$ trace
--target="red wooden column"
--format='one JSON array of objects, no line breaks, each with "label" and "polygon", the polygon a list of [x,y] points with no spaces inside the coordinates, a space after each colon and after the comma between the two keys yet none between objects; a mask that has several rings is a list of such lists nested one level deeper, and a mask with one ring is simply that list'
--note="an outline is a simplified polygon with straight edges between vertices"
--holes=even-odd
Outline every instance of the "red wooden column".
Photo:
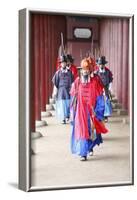
[{"label": "red wooden column", "polygon": [[36,20],[33,14],[31,16],[31,38],[30,45],[31,43],[30,52],[30,114],[31,130],[31,138],[38,138],[42,136],[43,135],[39,132],[36,132],[35,125],[36,109],[35,104],[36,106],[35,101],[35,91],[36,93],[35,86],[35,78],[36,74],[35,69],[35,44],[36,46],[35,39],[35,27],[36,23],[35,20]]},{"label": "red wooden column", "polygon": [[50,74],[50,68],[51,58],[50,60],[51,47],[50,43],[51,37],[50,27],[51,23],[50,25],[51,21],[50,23],[50,17],[48,14],[47,19],[47,50],[48,48],[47,55],[47,92],[48,96],[47,101],[47,105],[49,103],[49,99],[50,85],[49,86],[50,82],[50,77],[51,79]]},{"label": "red wooden column", "polygon": [[49,101],[50,94],[51,88],[51,83],[50,85],[51,77],[51,61],[52,63],[51,56],[51,50],[52,52],[51,45],[51,17],[49,14],[48,19],[48,103]]},{"label": "red wooden column", "polygon": [[49,102],[49,97],[51,97],[52,91],[52,79],[53,75],[55,72],[55,65],[58,53],[58,49],[60,44],[60,33],[63,32],[64,34],[64,40],[65,42],[66,24],[66,20],[64,16],[54,15],[35,14],[31,14],[31,69],[31,116],[30,116],[32,131],[35,131],[35,122],[36,120],[36,125],[43,123],[43,121],[41,121],[41,111],[45,113],[45,107]]},{"label": "red wooden column", "polygon": [[114,55],[113,59],[114,69],[114,93],[116,96],[117,98],[117,88],[118,86],[117,81],[118,77],[117,68],[117,23],[116,19],[114,19],[113,24],[114,28],[113,29],[114,36],[113,40],[114,46]]},{"label": "red wooden column", "polygon": [[[114,24],[112,23],[113,19],[110,19],[110,28],[109,33],[110,31],[109,35],[110,33],[110,50],[109,48],[110,54],[110,63],[109,61],[110,66],[110,70],[111,70],[113,74],[113,78],[115,78],[114,75]],[[115,80],[113,80],[112,86],[112,90],[115,95],[114,90]]]},{"label": "red wooden column", "polygon": [[115,37],[116,43],[115,52],[116,50],[116,58],[115,56],[116,63],[115,61],[116,75],[115,73],[116,77],[116,87],[117,99],[118,97],[118,88],[119,90],[118,79],[119,75],[118,70],[118,61],[119,63],[118,56],[118,34],[119,36],[118,29],[118,19],[115,19],[115,25],[116,33]]},{"label": "red wooden column", "polygon": [[123,21],[123,82],[122,91],[123,89],[122,98],[122,102],[125,108],[127,109],[128,107],[128,80],[129,82],[128,77],[128,55],[129,43],[129,39],[128,41],[129,36],[128,31],[129,33],[128,26],[128,21],[129,20],[125,19]]},{"label": "red wooden column", "polygon": [[45,59],[45,47],[46,49],[45,42],[45,36],[44,21],[44,15],[41,14],[40,17],[40,80],[41,78],[40,87],[40,93],[41,109],[41,116],[44,117],[46,116],[46,106],[45,108],[46,102],[46,78],[45,74],[46,70],[45,62],[46,64]]},{"label": "red wooden column", "polygon": [[[51,23],[51,45],[52,49],[51,58],[52,62],[51,63],[51,80],[54,74],[55,62],[56,57],[55,59],[55,51],[57,51],[55,41],[56,40],[55,35],[56,30],[55,29],[56,25],[55,27],[55,19],[56,19],[54,15],[53,15],[51,19],[52,20]],[[52,96],[53,86],[52,82],[51,81],[51,85],[50,98]]]},{"label": "red wooden column", "polygon": [[31,43],[30,48],[31,48],[30,51],[30,75],[31,73],[30,80],[30,103],[31,101],[30,108],[30,120],[31,128],[31,132],[35,132],[35,100],[34,102],[35,96],[35,90],[34,85],[35,81],[34,83],[35,78],[34,63],[34,33],[33,35],[34,31],[34,17],[35,16],[31,15],[31,39],[30,43],[31,41],[30,45]]},{"label": "red wooden column", "polygon": [[34,18],[34,63],[35,79],[35,85],[34,83],[35,87],[35,119],[37,128],[39,126],[47,125],[46,124],[46,122],[41,120],[41,59],[40,55],[41,57],[40,50],[40,39],[41,41],[40,34],[40,15],[35,15]]},{"label": "red wooden column", "polygon": [[[62,31],[64,34],[64,42],[66,35],[65,37],[66,30],[65,32],[66,26],[66,20],[64,16],[48,15],[44,15],[35,14],[36,20],[36,24],[34,28],[35,29],[34,34],[35,41],[34,45],[35,61],[34,59],[36,75],[37,80],[39,80],[39,86],[36,80],[36,84],[35,82],[36,88],[35,96],[36,114],[37,120],[40,120],[40,109],[45,112],[45,108],[46,104],[49,104],[49,98],[51,98],[53,85],[52,84],[52,78],[56,68],[55,66],[58,53],[58,49],[60,44],[60,35]],[[47,106],[49,108],[52,106],[48,105]],[[40,86],[40,88],[37,87]],[[39,65],[39,70],[38,68]]]},{"label": "red wooden column", "polygon": [[123,24],[120,18],[118,21],[118,34],[119,32],[118,37],[118,62],[119,60],[118,67],[118,74],[119,72],[118,81],[118,86],[119,84],[118,91],[118,99],[121,104],[122,102],[122,86],[121,88],[122,84],[121,86],[123,79],[122,75],[123,69],[123,58],[122,60],[123,52],[123,44],[122,46],[123,38]]},{"label": "red wooden column", "polygon": [[[113,44],[113,22],[112,24],[113,20],[114,19],[111,19],[110,24],[110,69],[112,72],[112,74],[114,74],[114,70],[113,59],[113,51],[114,53]],[[114,95],[113,88],[113,84],[115,80],[114,79],[114,75],[113,77],[112,88],[112,92]]]},{"label": "red wooden column", "polygon": [[49,100],[51,98],[52,92],[52,75],[53,77],[52,70],[54,60],[53,53],[55,46],[54,45],[54,41],[53,34],[54,34],[53,30],[53,26],[54,16],[50,16],[49,21],[50,19],[50,29],[49,27],[50,35],[50,39],[49,43],[50,47],[49,46],[50,50],[50,54],[49,69],[49,75],[50,73],[49,82]]},{"label": "red wooden column", "polygon": [[47,107],[47,110],[46,115],[51,115],[51,113],[49,112],[52,107],[53,106],[49,105],[49,98],[51,97],[52,89],[51,87],[52,83],[52,64],[53,60],[52,56],[53,52],[53,49],[56,49],[55,43],[53,47],[52,46],[52,39],[53,41],[52,34],[53,34],[52,27],[52,15],[45,15],[44,18],[44,32],[45,48],[45,71],[46,85],[45,90],[46,90],[45,94],[46,92],[46,98],[45,107]]},{"label": "red wooden column", "polygon": [[[57,25],[59,21],[59,20],[56,15],[53,15],[51,18],[51,50],[52,48],[51,55],[51,67],[50,65],[51,73],[51,80],[56,70],[56,62],[58,55],[58,50],[60,43],[59,45],[60,40],[57,39],[60,37],[60,31],[58,31],[58,27],[59,28]],[[51,98],[53,87],[52,80],[50,83],[51,85],[50,96]]]},{"label": "red wooden column", "polygon": [[53,33],[52,28],[52,15],[45,15],[44,18],[44,32],[45,48],[45,74],[44,72],[45,78],[45,91],[46,89],[45,94],[46,96],[45,101],[46,99],[45,104],[45,105],[47,112],[45,113],[47,117],[48,116],[52,115],[50,111],[51,109],[52,111],[52,105],[49,105],[49,98],[51,97],[52,91],[52,65],[53,59],[52,55],[53,53],[53,49],[57,48],[56,47],[54,43],[54,45],[52,48],[52,44],[53,36],[52,38]]},{"label": "red wooden column", "polygon": [[48,16],[46,15],[44,15],[44,25],[43,23],[44,27],[44,50],[45,64],[45,75],[44,73],[45,77],[45,96],[46,98],[45,107],[48,102],[48,24],[47,20]]},{"label": "red wooden column", "polygon": [[100,42],[101,48],[102,46],[105,51],[105,55],[108,60],[111,67],[111,69],[114,75],[113,88],[114,93],[117,97],[119,102],[121,103],[123,108],[129,110],[129,87],[128,68],[129,62],[128,64],[129,44],[129,23],[127,19],[118,18],[114,18],[112,19],[102,19],[100,23]]},{"label": "red wooden column", "polygon": [[39,51],[40,47],[39,43],[40,45],[40,26],[39,22],[40,16],[38,15],[34,15],[34,63],[35,79],[35,83],[34,81],[35,89],[35,120],[41,120],[41,116],[40,103],[41,103],[40,100],[40,65],[39,67],[40,61],[40,53]]}]

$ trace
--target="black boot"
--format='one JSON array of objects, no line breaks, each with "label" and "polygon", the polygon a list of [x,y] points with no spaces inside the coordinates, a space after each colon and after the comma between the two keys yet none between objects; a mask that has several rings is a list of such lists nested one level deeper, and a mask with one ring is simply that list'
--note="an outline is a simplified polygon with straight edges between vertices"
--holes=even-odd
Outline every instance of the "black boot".
[{"label": "black boot", "polygon": [[62,124],[66,124],[66,120],[64,120],[63,119]]},{"label": "black boot", "polygon": [[81,156],[80,161],[87,161],[87,156]]},{"label": "black boot", "polygon": [[93,156],[93,149],[91,149],[89,153],[89,156]]},{"label": "black boot", "polygon": [[107,123],[108,121],[108,116],[107,118],[106,116],[104,121]]}]

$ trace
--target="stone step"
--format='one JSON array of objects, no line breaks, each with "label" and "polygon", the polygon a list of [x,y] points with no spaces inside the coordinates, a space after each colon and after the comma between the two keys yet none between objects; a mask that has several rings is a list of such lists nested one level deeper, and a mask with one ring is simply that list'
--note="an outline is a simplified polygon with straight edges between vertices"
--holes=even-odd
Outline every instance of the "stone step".
[{"label": "stone step", "polygon": [[36,139],[42,137],[44,136],[39,132],[31,132],[31,139]]},{"label": "stone step", "polygon": [[125,116],[109,117],[108,120],[108,124],[109,122],[112,123],[114,122],[115,123],[119,122],[125,124],[129,123],[129,117],[127,115]]},{"label": "stone step", "polygon": [[51,110],[53,111],[50,111],[53,117],[55,116],[55,110]]},{"label": "stone step", "polygon": [[38,127],[47,126],[48,125],[46,121],[44,120],[37,120],[36,119],[35,124],[36,129]]},{"label": "stone step", "polygon": [[116,114],[118,110],[119,109],[113,109],[113,112],[112,113]]},{"label": "stone step", "polygon": [[33,149],[31,147],[31,155],[35,155],[35,153]]},{"label": "stone step", "polygon": [[111,97],[114,98],[115,98],[115,94],[111,94]]},{"label": "stone step", "polygon": [[51,117],[52,115],[53,114],[49,111],[44,111],[46,112],[41,112],[41,117]]},{"label": "stone step", "polygon": [[123,117],[123,124],[129,124],[130,122],[130,121],[129,117],[125,117],[124,119]]},{"label": "stone step", "polygon": [[51,104],[55,104],[55,99],[51,98],[49,100],[50,105]]},{"label": "stone step", "polygon": [[123,106],[119,103],[112,103],[112,108],[115,109],[121,109],[122,107]]},{"label": "stone step", "polygon": [[55,111],[56,108],[56,104],[52,104],[54,108]]},{"label": "stone step", "polygon": [[111,100],[111,103],[118,103],[118,99],[114,98]]},{"label": "stone step", "polygon": [[128,115],[128,114],[127,110],[121,109],[113,109],[112,116],[113,117],[123,116]]},{"label": "stone step", "polygon": [[124,109],[120,108],[114,108],[113,111],[113,113],[117,113],[117,114],[122,110]]},{"label": "stone step", "polygon": [[46,104],[46,111],[50,111],[55,109],[54,108],[53,104]]},{"label": "stone step", "polygon": [[128,114],[127,110],[121,109],[120,108],[117,112],[118,115],[128,115]]},{"label": "stone step", "polygon": [[108,118],[108,123],[111,122],[121,122],[122,124],[123,118],[119,117],[112,117],[112,116]]},{"label": "stone step", "polygon": [[119,116],[117,112],[118,111],[115,111],[111,113],[113,114],[109,117],[111,118],[112,117],[118,117]]}]

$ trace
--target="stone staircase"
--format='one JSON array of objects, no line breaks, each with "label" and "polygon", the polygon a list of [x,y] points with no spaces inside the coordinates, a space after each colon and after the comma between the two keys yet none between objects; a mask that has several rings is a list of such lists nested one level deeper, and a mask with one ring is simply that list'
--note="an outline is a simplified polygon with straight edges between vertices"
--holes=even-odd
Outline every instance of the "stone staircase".
[{"label": "stone staircase", "polygon": [[55,116],[55,100],[53,98],[49,98],[49,104],[46,104],[46,111],[50,113],[50,116]]},{"label": "stone staircase", "polygon": [[[111,117],[109,117],[109,122],[116,122],[129,123],[129,118],[127,110],[123,109],[121,104],[119,103],[117,98],[116,98],[114,94],[112,94],[112,100],[111,100],[113,112]],[[49,100],[49,104],[46,105],[46,111],[50,113],[50,116],[55,116],[55,100],[51,98]]]},{"label": "stone staircase", "polygon": [[119,103],[117,98],[116,98],[114,94],[112,96],[112,100],[111,100],[113,112],[111,117],[109,117],[109,122],[116,122],[129,123],[129,118],[127,110],[123,109],[121,104]]}]

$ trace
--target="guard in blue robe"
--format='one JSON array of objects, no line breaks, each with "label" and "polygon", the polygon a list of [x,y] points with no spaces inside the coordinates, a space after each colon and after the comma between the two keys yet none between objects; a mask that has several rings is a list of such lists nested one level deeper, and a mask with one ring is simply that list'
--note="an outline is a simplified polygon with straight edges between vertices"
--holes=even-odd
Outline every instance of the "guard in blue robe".
[{"label": "guard in blue robe", "polygon": [[66,124],[66,120],[68,120],[70,116],[70,90],[72,83],[74,80],[73,76],[71,71],[67,69],[67,61],[66,56],[61,56],[60,61],[61,68],[56,72],[52,80],[53,83],[56,88],[56,92],[57,91],[55,96],[56,104],[56,115],[59,120],[62,121],[63,124]]}]

